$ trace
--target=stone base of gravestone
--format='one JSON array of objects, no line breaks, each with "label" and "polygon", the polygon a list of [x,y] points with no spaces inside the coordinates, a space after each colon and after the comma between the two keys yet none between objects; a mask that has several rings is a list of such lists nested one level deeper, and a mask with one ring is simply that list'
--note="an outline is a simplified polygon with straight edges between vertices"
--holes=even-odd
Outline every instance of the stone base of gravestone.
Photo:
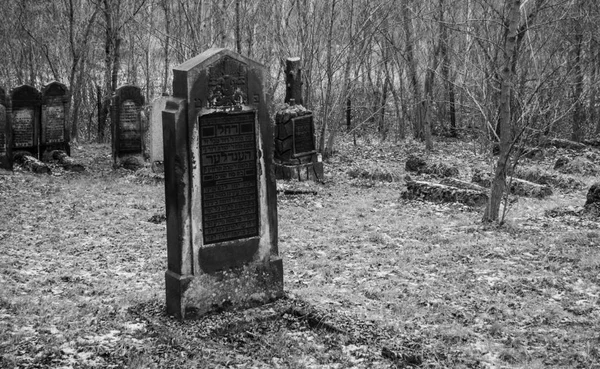
[{"label": "stone base of gravestone", "polygon": [[254,307],[270,302],[283,297],[283,265],[281,259],[275,259],[266,264],[262,262],[252,263],[240,267],[192,276],[182,277],[167,270],[166,274],[167,300],[167,312],[181,311],[181,314],[175,314],[189,319],[203,315],[210,312],[221,311],[231,309],[242,309]]},{"label": "stone base of gravestone", "polygon": [[276,124],[275,129],[275,141],[274,168],[277,179],[302,181],[306,180],[321,181],[324,179],[323,168],[323,163],[320,156],[316,151],[314,135],[314,126],[312,112],[300,105],[286,105],[276,113],[275,120]]},{"label": "stone base of gravestone", "polygon": [[310,181],[324,181],[324,173],[323,163],[320,158],[320,154],[313,154],[313,155],[303,158],[309,162],[295,165],[287,165],[278,163],[274,163],[275,175],[277,179],[287,180]]}]

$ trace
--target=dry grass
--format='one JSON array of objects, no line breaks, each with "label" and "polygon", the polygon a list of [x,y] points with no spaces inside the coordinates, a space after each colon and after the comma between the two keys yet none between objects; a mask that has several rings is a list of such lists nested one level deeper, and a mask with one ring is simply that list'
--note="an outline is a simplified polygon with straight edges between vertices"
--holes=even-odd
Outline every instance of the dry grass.
[{"label": "dry grass", "polygon": [[[577,177],[588,185],[583,189],[556,193],[545,200],[519,198],[510,209],[505,227],[482,226],[481,211],[456,204],[434,204],[401,200],[406,154],[420,151],[413,142],[405,146],[384,145],[361,147],[342,145],[339,155],[326,164],[328,182],[324,184],[289,184],[312,189],[317,194],[279,195],[280,252],[284,259],[285,287],[289,297],[264,307],[240,312],[228,312],[181,324],[164,315],[165,225],[147,220],[164,212],[164,190],[154,179],[110,169],[109,148],[95,144],[73,150],[89,167],[88,173],[45,176],[18,173],[0,179],[0,367],[109,367],[154,368],[211,367],[288,368],[409,367],[444,368],[600,368],[600,232],[597,219],[545,216],[545,211],[558,206],[582,205],[592,177]],[[471,168],[485,166],[486,159],[461,142],[437,142],[437,151],[428,155],[428,160],[459,166],[461,178],[470,179]]]}]

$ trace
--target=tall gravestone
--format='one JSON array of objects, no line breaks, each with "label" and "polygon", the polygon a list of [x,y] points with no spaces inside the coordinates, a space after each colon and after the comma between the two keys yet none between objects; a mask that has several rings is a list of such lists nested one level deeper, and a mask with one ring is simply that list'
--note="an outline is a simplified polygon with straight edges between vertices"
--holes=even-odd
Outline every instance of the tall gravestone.
[{"label": "tall gravestone", "polygon": [[168,97],[162,96],[153,100],[151,104],[149,118],[149,123],[147,135],[147,151],[148,159],[152,165],[153,171],[161,171],[160,168],[163,168],[164,157],[163,150],[163,138],[162,115],[162,111],[165,109]]},{"label": "tall gravestone", "polygon": [[285,106],[275,113],[275,147],[274,166],[277,179],[315,180],[320,181],[324,179],[323,166],[320,154],[316,151],[314,122],[312,112],[302,106],[301,71],[299,58],[288,58],[286,62],[286,89]]},{"label": "tall gravestone", "polygon": [[38,90],[31,86],[27,85],[22,85],[11,90],[10,96],[11,102],[12,145],[13,151],[26,151],[30,153],[35,157],[39,159],[41,155],[39,151],[40,129],[40,109],[42,101],[41,94]]},{"label": "tall gravestone", "polygon": [[0,88],[0,168],[12,170],[12,152],[11,137],[12,129],[11,131],[9,102],[6,96],[6,91],[2,88]]},{"label": "tall gravestone", "polygon": [[229,306],[242,308],[263,303],[283,295],[283,267],[278,252],[276,185],[272,165],[272,131],[265,99],[263,76],[266,70],[261,64],[228,50],[212,48],[173,69],[173,95],[167,102],[163,115],[165,182],[167,221],[168,268],[166,274],[166,300],[168,313],[181,318]]},{"label": "tall gravestone", "polygon": [[70,157],[70,134],[67,122],[70,99],[70,94],[68,88],[63,84],[53,80],[42,88],[41,130],[40,147],[41,154],[47,150],[64,150]]},{"label": "tall gravestone", "polygon": [[113,163],[116,168],[127,163],[133,166],[142,166],[143,157],[143,138],[142,110],[144,103],[144,98],[139,87],[130,85],[126,85],[120,87],[116,90],[111,103],[112,137],[112,147]]}]

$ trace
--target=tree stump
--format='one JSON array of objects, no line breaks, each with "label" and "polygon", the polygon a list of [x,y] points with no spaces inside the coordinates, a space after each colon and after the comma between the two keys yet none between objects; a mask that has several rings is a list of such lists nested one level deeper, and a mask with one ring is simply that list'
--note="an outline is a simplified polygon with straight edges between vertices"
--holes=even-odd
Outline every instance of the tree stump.
[{"label": "tree stump", "polygon": [[488,201],[489,198],[487,193],[468,189],[464,189],[423,181],[408,181],[406,185],[407,186],[407,190],[401,194],[402,198],[411,200],[414,199],[420,199],[428,201],[445,203],[454,202],[476,207],[485,205]]}]

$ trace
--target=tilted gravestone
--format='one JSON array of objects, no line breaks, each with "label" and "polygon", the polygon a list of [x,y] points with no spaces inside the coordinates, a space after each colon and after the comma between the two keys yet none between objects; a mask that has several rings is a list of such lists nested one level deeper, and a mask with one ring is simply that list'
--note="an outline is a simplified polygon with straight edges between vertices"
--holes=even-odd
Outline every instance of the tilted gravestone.
[{"label": "tilted gravestone", "polygon": [[9,105],[5,90],[0,87],[0,168],[12,170],[12,145],[8,144],[11,142],[11,126],[9,117],[10,113]]},{"label": "tilted gravestone", "polygon": [[71,96],[67,87],[64,84],[54,81],[45,85],[42,89],[41,131],[40,144],[40,152],[43,153],[47,150],[64,150],[70,157],[70,137],[69,128],[67,122],[69,105]]},{"label": "tilted gravestone", "polygon": [[130,85],[126,85],[118,88],[113,96],[111,107],[112,133],[112,147],[113,163],[115,167],[126,166],[133,168],[141,166],[143,161],[143,138],[142,110],[144,103],[144,98],[139,87]]},{"label": "tilted gravestone", "polygon": [[22,85],[11,90],[10,96],[11,100],[12,147],[14,151],[27,151],[35,157],[39,159],[41,155],[39,151],[40,127],[40,109],[42,101],[40,92],[32,86],[26,85]]},{"label": "tilted gravestone", "polygon": [[278,255],[276,185],[272,165],[272,129],[269,119],[263,84],[264,66],[252,60],[228,50],[212,48],[174,68],[173,95],[167,102],[163,117],[165,184],[167,223],[168,269],[166,273],[166,300],[168,313],[181,318],[229,306],[242,308],[263,303],[283,295],[283,269],[281,259]]},{"label": "tilted gravestone", "polygon": [[285,106],[275,113],[275,161],[274,165],[277,179],[318,180],[324,180],[322,158],[317,152],[315,142],[315,132],[312,112],[302,106],[301,71],[299,58],[288,58],[286,62],[286,89]]}]

